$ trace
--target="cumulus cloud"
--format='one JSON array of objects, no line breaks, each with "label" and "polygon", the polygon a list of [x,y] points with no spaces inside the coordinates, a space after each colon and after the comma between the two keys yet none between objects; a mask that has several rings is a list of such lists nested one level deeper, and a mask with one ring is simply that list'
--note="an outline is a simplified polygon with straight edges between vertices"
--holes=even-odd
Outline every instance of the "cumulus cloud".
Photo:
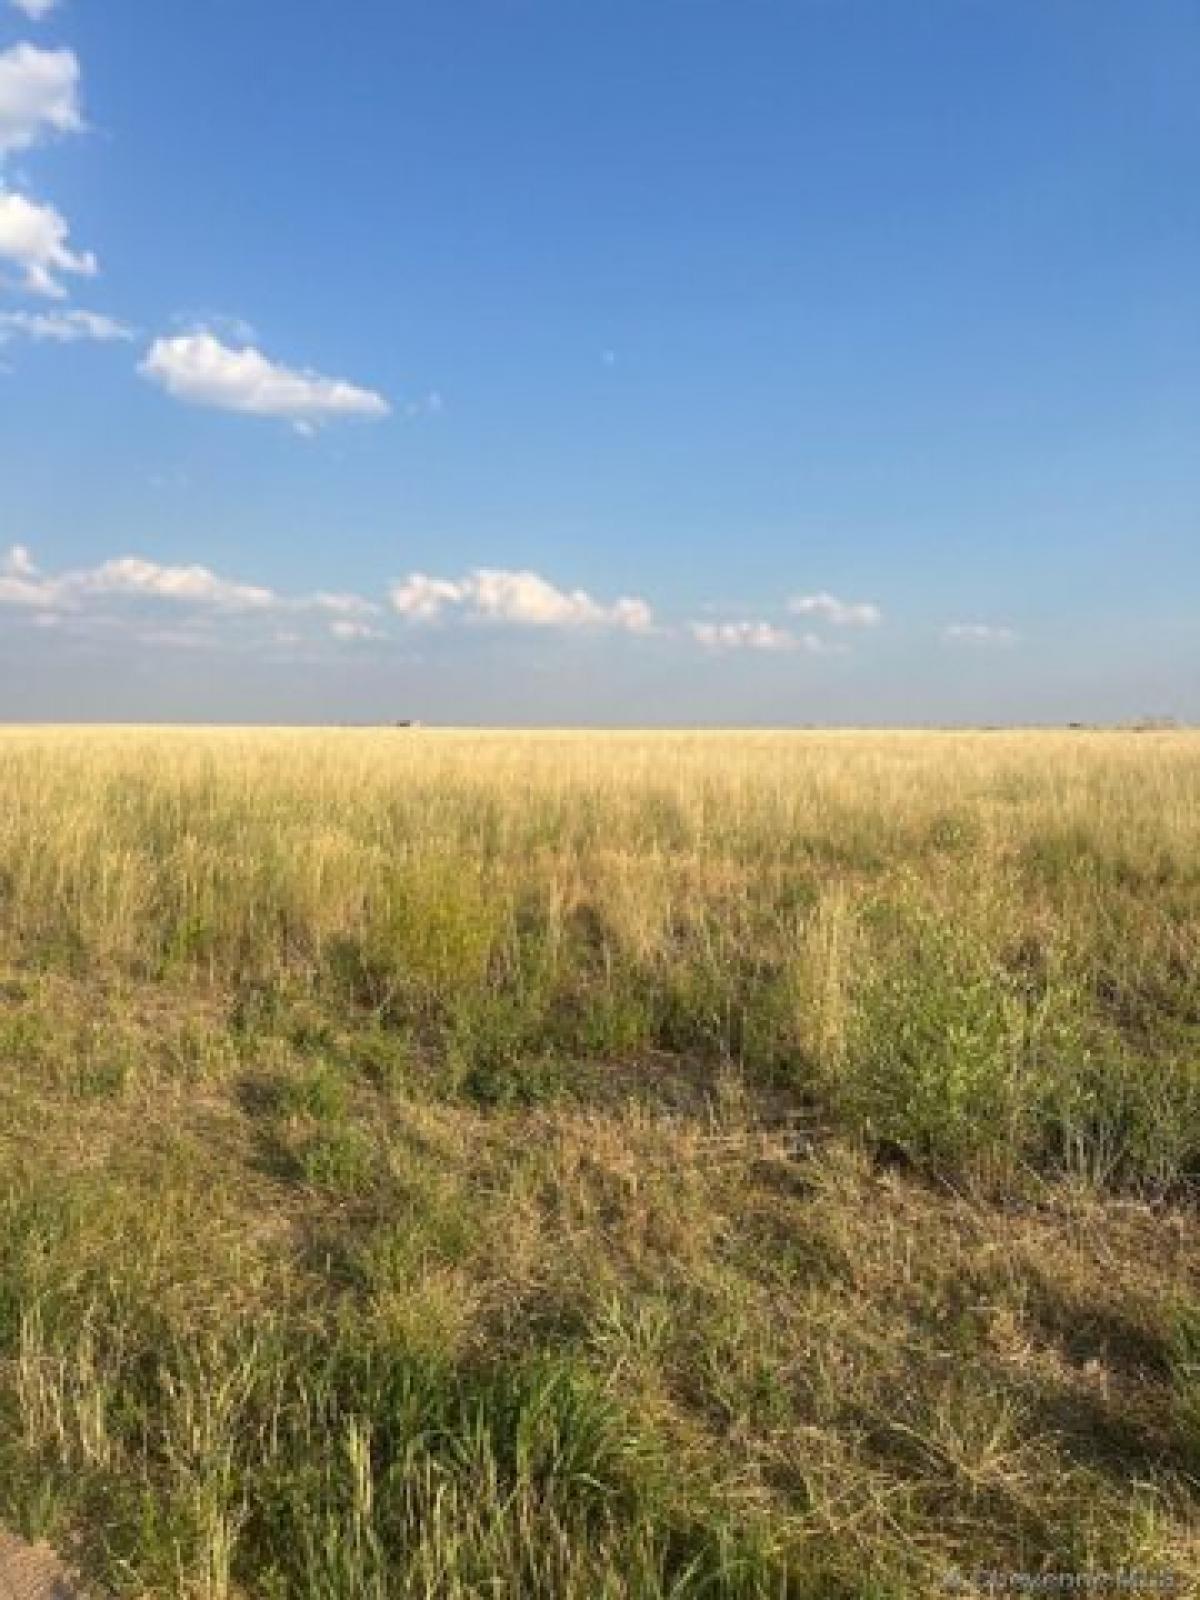
[{"label": "cumulus cloud", "polygon": [[306,432],[329,420],[346,417],[380,418],[389,415],[390,407],[384,396],[340,379],[329,378],[305,369],[291,369],[272,361],[251,345],[233,348],[206,331],[156,340],[139,367],[139,373],[182,401],[250,415],[280,418]]},{"label": "cumulus cloud", "polygon": [[18,192],[0,189],[0,261],[15,264],[22,274],[22,286],[30,292],[53,298],[64,298],[67,293],[59,279],[66,273],[93,278],[98,270],[96,259],[90,252],[75,252],[68,245],[69,225],[53,206],[36,202]]},{"label": "cumulus cloud", "polygon": [[76,589],[86,594],[142,596],[177,601],[225,610],[262,609],[278,604],[278,597],[269,589],[225,579],[202,565],[166,566],[136,557],[124,557],[106,561],[92,571],[71,575]]},{"label": "cumulus cloud", "polygon": [[815,635],[808,633],[798,635],[762,620],[717,622],[696,621],[689,624],[689,632],[696,641],[708,649],[719,650],[750,650],[763,652],[786,653],[802,652],[812,654],[825,653],[828,647]]},{"label": "cumulus cloud", "polygon": [[79,99],[80,67],[74,52],[68,49],[44,49],[24,42],[0,53],[0,157],[34,146],[47,137],[81,131],[84,125]]},{"label": "cumulus cloud", "polygon": [[291,594],[227,577],[199,564],[170,565],[135,556],[124,556],[51,574],[40,569],[26,545],[16,544],[0,554],[0,611],[21,612],[27,627],[54,628],[111,640],[120,638],[144,646],[252,649],[284,643],[299,645],[344,645],[387,637],[375,624],[383,606],[358,594],[325,591]]},{"label": "cumulus cloud", "polygon": [[41,585],[37,568],[27,547],[22,544],[14,544],[0,559],[0,605],[41,608]]},{"label": "cumulus cloud", "polygon": [[635,597],[622,597],[606,606],[581,589],[563,591],[534,571],[477,568],[461,579],[444,579],[416,572],[390,589],[392,609],[412,621],[433,621],[450,612],[476,622],[557,628],[598,627],[644,633],[653,625],[653,613],[645,601]]},{"label": "cumulus cloud", "polygon": [[22,544],[14,544],[0,559],[0,606],[14,606],[40,609],[44,607],[44,585],[28,548]]},{"label": "cumulus cloud", "polygon": [[271,590],[226,579],[201,565],[171,566],[131,556],[110,559],[94,567],[70,570],[57,574],[41,574],[25,546],[13,546],[5,559],[0,584],[0,604],[34,605],[46,611],[73,611],[99,599],[124,597],[178,602],[196,607],[223,610],[266,609],[279,603],[279,599]]},{"label": "cumulus cloud", "polygon": [[404,582],[393,585],[390,596],[393,609],[410,620],[419,621],[436,620],[446,608],[460,606],[465,602],[465,587],[457,581],[436,578],[420,573],[413,573]]},{"label": "cumulus cloud", "polygon": [[[79,100],[80,67],[76,55],[69,49],[43,49],[25,42],[0,52],[0,164],[13,153],[29,149],[51,137],[80,131],[85,127]],[[39,203],[18,190],[0,185],[0,265],[15,265],[20,273],[19,286],[29,292],[61,299],[66,293],[60,278],[66,275],[94,276],[98,268],[93,254],[75,251],[69,243],[69,224],[52,205]],[[21,0],[27,16],[44,15],[48,8],[42,0]]]},{"label": "cumulus cloud", "polygon": [[12,5],[32,21],[42,21],[59,6],[60,0],[11,0]]},{"label": "cumulus cloud", "polygon": [[0,313],[0,344],[21,338],[36,342],[70,343],[84,341],[106,342],[127,341],[134,337],[133,330],[108,315],[80,309],[38,313],[21,311]]},{"label": "cumulus cloud", "polygon": [[834,626],[843,627],[869,627],[878,625],[882,619],[882,610],[872,602],[844,602],[828,592],[822,591],[814,594],[795,596],[788,603],[788,610],[797,615],[815,616]]},{"label": "cumulus cloud", "polygon": [[363,625],[363,619],[379,614],[379,605],[359,595],[319,591],[311,594],[287,595],[270,588],[225,577],[201,564],[169,565],[132,555],[109,559],[91,567],[70,569],[54,574],[41,572],[26,545],[14,545],[0,559],[0,606],[33,608],[43,613],[65,615],[100,611],[124,604],[167,604],[175,609],[209,616],[242,614],[309,615],[332,619],[330,626],[337,636],[344,636],[337,624]]},{"label": "cumulus cloud", "polygon": [[943,631],[943,636],[947,641],[988,645],[1006,645],[1014,643],[1018,636],[1010,627],[981,623],[955,623],[947,626]]}]

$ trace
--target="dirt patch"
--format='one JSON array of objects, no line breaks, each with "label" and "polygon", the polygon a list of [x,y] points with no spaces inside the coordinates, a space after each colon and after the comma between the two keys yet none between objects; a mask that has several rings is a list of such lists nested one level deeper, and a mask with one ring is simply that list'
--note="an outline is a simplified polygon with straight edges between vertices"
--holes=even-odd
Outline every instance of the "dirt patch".
[{"label": "dirt patch", "polygon": [[0,1531],[0,1600],[85,1600],[83,1592],[53,1551],[45,1544],[30,1545]]}]

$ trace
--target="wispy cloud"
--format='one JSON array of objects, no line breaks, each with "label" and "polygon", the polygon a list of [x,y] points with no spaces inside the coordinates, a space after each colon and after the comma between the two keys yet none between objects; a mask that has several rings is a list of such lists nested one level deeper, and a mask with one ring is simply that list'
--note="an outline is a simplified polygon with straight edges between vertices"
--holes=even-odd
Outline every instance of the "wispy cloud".
[{"label": "wispy cloud", "polygon": [[445,399],[439,390],[430,390],[406,403],[403,408],[403,413],[407,418],[440,416],[445,409]]},{"label": "wispy cloud", "polygon": [[11,0],[11,4],[29,19],[36,22],[42,21],[58,8],[61,0]]},{"label": "wispy cloud", "polygon": [[22,286],[29,292],[60,299],[67,293],[60,279],[68,274],[94,278],[98,270],[96,259],[90,252],[76,252],[68,245],[69,225],[53,206],[36,202],[15,191],[0,189],[0,261],[14,264],[22,273]]},{"label": "wispy cloud", "polygon": [[456,580],[414,573],[390,589],[392,609],[411,621],[433,621],[449,614],[477,622],[556,628],[600,627],[635,632],[647,632],[654,622],[650,606],[638,597],[622,597],[606,606],[581,589],[563,590],[533,571],[479,568]]},{"label": "wispy cloud", "polygon": [[389,415],[391,407],[384,396],[341,379],[327,377],[307,369],[292,369],[273,361],[253,346],[230,347],[208,331],[155,340],[139,367],[141,374],[181,401],[249,415],[283,419],[305,433],[326,422],[342,418],[380,418]]},{"label": "wispy cloud", "polygon": [[50,312],[0,312],[0,345],[18,338],[38,342],[71,343],[83,341],[105,342],[128,341],[134,337],[134,330],[108,315],[79,309]]},{"label": "wispy cloud", "polygon": [[383,631],[369,623],[343,618],[337,618],[329,624],[329,633],[337,639],[348,642],[378,640],[385,637]]},{"label": "wispy cloud", "polygon": [[978,623],[953,623],[943,629],[943,638],[950,642],[985,645],[1009,645],[1016,642],[1018,635],[1013,629],[1007,626]]},{"label": "wispy cloud", "polygon": [[809,633],[798,634],[762,620],[743,620],[722,622],[693,621],[687,626],[692,638],[708,649],[723,651],[745,650],[762,652],[824,654],[831,649],[817,635]]},{"label": "wispy cloud", "polygon": [[375,602],[353,593],[334,593],[322,591],[311,595],[303,596],[288,602],[295,609],[320,612],[339,618],[359,618],[379,615],[383,608]]},{"label": "wispy cloud", "polygon": [[254,325],[240,315],[213,310],[199,311],[178,311],[170,317],[170,324],[181,333],[192,334],[212,333],[227,342],[243,346],[257,344],[259,337]]},{"label": "wispy cloud", "polygon": [[23,42],[0,53],[0,157],[30,148],[46,138],[81,131],[84,124],[79,98],[80,66],[74,52],[68,49],[45,49]]},{"label": "wispy cloud", "polygon": [[873,627],[881,623],[883,614],[880,607],[872,602],[846,602],[827,592],[823,591],[811,594],[795,596],[788,603],[788,610],[797,615],[818,617],[833,626],[842,627]]}]

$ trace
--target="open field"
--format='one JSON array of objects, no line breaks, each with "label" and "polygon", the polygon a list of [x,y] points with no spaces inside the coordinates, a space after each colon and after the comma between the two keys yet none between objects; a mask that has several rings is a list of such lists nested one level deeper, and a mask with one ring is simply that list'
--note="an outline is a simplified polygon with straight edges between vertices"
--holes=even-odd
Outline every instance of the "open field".
[{"label": "open field", "polygon": [[1003,1571],[1177,1574],[1180,1595],[1196,1580],[1200,1453],[1200,734],[592,734],[11,729],[0,737],[0,1528],[50,1539],[111,1595],[377,1600],[401,1597],[908,1599],[941,1593],[949,1572]]}]

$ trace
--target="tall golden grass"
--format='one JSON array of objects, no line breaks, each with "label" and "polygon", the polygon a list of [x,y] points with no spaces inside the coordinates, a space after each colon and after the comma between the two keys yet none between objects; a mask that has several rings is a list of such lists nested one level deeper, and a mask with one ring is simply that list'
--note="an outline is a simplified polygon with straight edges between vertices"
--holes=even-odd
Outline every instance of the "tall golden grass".
[{"label": "tall golden grass", "polygon": [[119,1593],[200,1596],[907,1596],[935,1593],[951,1571],[1188,1573],[1200,1459],[1197,1181],[1200,1176],[1200,737],[1186,732],[659,733],[6,728],[0,740],[0,1521],[72,1548],[93,1577]]}]

